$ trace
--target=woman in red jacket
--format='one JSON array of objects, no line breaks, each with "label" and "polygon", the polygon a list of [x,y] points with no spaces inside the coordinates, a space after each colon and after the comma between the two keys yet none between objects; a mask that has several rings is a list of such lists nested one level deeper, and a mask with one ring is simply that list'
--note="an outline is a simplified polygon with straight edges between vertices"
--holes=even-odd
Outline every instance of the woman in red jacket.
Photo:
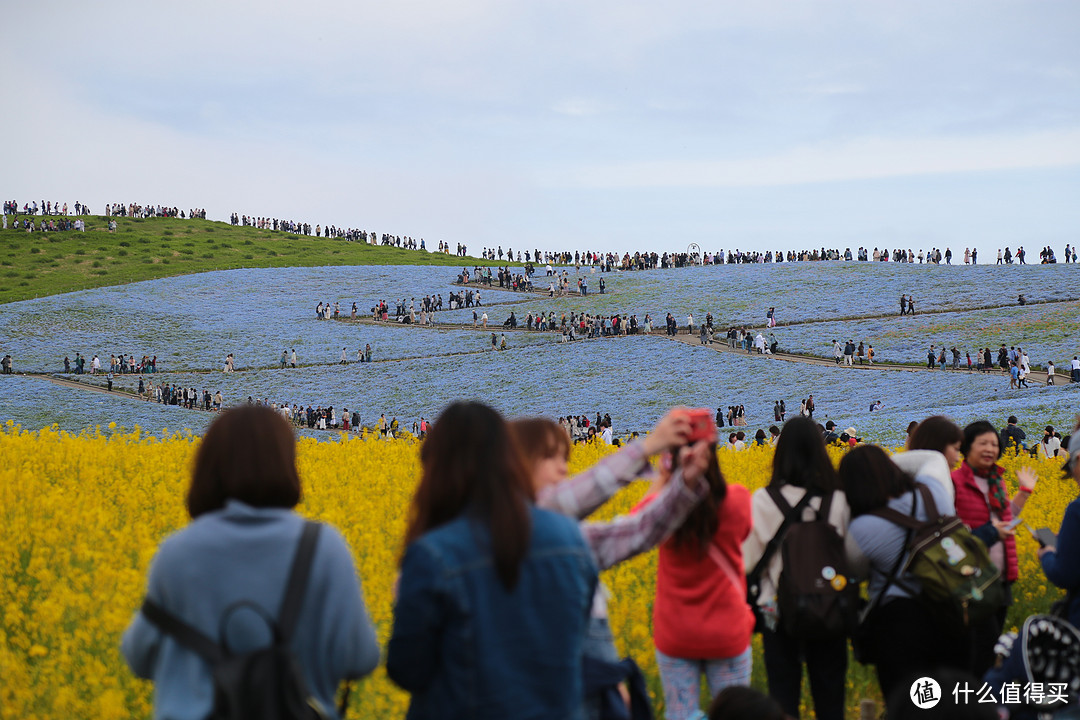
[{"label": "woman in red jacket", "polygon": [[992,560],[1002,573],[1006,588],[1006,603],[996,616],[973,628],[973,641],[970,670],[977,677],[982,677],[994,662],[994,646],[1004,626],[1008,606],[1011,602],[1011,584],[1019,577],[1015,538],[1006,525],[1020,512],[1038,480],[1036,475],[1029,467],[1017,471],[1019,490],[1015,498],[1010,499],[1004,480],[1004,469],[996,463],[1001,454],[998,432],[988,421],[977,421],[965,427],[960,450],[965,460],[952,474],[957,515],[987,547]]},{"label": "woman in red jacket", "polygon": [[[712,698],[727,686],[749,686],[752,662],[750,644],[754,619],[746,600],[746,582],[741,547],[751,528],[750,497],[746,487],[725,484],[713,446],[706,475],[710,491],[673,536],[660,545],[653,619],[657,660],[664,691],[666,719],[684,720],[699,712],[701,675],[705,675]],[[672,474],[671,454],[662,456],[657,484],[635,511],[652,502]]]}]

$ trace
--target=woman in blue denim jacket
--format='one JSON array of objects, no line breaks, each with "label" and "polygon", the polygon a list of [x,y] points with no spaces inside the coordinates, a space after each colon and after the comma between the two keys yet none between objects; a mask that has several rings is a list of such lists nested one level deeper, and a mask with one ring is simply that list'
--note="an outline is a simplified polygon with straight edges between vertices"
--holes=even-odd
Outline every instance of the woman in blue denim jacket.
[{"label": "woman in blue denim jacket", "polygon": [[448,407],[433,426],[421,451],[422,477],[411,508],[387,660],[389,678],[412,694],[408,720],[469,718],[509,720],[528,717],[581,719],[582,709],[582,649],[598,569],[575,521],[534,507],[530,473],[522,461],[504,420],[495,410],[478,403],[456,403]]}]

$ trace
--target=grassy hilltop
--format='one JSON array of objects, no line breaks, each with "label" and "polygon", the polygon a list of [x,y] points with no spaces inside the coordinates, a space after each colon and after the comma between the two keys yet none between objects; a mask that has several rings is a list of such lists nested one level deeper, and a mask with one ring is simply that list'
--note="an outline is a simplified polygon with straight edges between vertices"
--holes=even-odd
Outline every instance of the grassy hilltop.
[{"label": "grassy hilltop", "polygon": [[[78,290],[220,269],[356,265],[483,265],[496,263],[451,255],[371,245],[338,239],[320,238],[195,219],[157,218],[116,218],[117,231],[109,233],[107,217],[82,215],[87,231],[41,232],[11,228],[11,215],[7,231],[0,230],[0,304]],[[37,216],[34,225],[40,225],[41,216]]]}]

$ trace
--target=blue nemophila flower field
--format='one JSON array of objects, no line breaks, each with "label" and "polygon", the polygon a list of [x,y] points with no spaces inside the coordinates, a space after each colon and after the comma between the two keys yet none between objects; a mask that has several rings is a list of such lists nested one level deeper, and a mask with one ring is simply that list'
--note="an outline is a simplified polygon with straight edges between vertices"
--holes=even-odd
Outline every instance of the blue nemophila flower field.
[{"label": "blue nemophila flower field", "polygon": [[[490,350],[490,332],[472,330],[472,309],[438,313],[438,321],[460,323],[460,328],[436,330],[315,320],[317,302],[338,302],[344,315],[355,301],[364,315],[376,303],[439,293],[446,301],[457,273],[447,268],[361,267],[224,271],[69,294],[0,306],[0,337],[17,370],[61,371],[63,356],[157,355],[162,372],[154,380],[223,393],[229,404],[252,399],[359,409],[367,424],[383,413],[406,422],[433,415],[451,398],[470,397],[488,401],[510,415],[610,412],[618,432],[645,431],[674,403],[715,408],[744,404],[750,430],[771,425],[773,402],[784,399],[791,414],[810,392],[819,407],[814,419],[831,419],[869,439],[898,443],[908,421],[941,411],[962,422],[984,416],[997,423],[1013,411],[1032,425],[1066,424],[1080,403],[1077,388],[1035,388],[1012,392],[1000,374],[930,373],[890,370],[863,372],[727,354],[657,338],[613,338],[562,343],[556,334],[509,332],[507,351]],[[590,296],[553,299],[480,288],[491,324],[498,326],[512,309],[521,321],[530,312],[650,313],[659,320],[670,310],[684,326],[688,312],[700,323],[712,311],[716,325],[761,324],[770,305],[781,322],[898,312],[899,294],[915,294],[917,315],[806,324],[776,328],[783,348],[830,356],[832,335],[872,341],[883,359],[919,362],[928,343],[1025,344],[1038,365],[1051,353],[1061,369],[1080,348],[1074,319],[1078,303],[1014,306],[1012,294],[1026,291],[1028,301],[1067,298],[1080,267],[944,267],[862,263],[822,263],[773,266],[729,266],[589,275]],[[32,428],[57,422],[68,430],[116,421],[121,426],[202,430],[209,415],[59,387],[40,379],[5,378],[0,415]],[[278,370],[281,351],[295,349],[302,368]],[[370,342],[375,363],[357,364],[356,349]],[[220,373],[225,354],[232,352],[240,373]],[[116,389],[135,389],[137,376],[115,377]],[[1010,306],[975,312],[962,308],[996,303]],[[868,406],[879,399],[884,409],[871,413]],[[609,292],[596,293],[602,275]],[[345,346],[349,365],[337,364]],[[547,287],[541,272],[535,284]]]}]

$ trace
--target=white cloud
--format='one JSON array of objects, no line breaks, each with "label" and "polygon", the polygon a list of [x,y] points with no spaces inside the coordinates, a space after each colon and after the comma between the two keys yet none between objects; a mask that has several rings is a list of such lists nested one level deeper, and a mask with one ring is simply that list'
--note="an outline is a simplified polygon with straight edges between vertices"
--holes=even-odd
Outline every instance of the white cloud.
[{"label": "white cloud", "polygon": [[776,186],[937,174],[1061,167],[1080,165],[1080,128],[1018,136],[942,137],[905,139],[871,138],[801,147],[780,154],[733,160],[664,161],[582,166],[562,174],[548,174],[542,179],[546,185],[596,189],[741,187]]},{"label": "white cloud", "polygon": [[571,116],[590,116],[600,114],[608,108],[605,104],[589,98],[566,98],[555,103],[552,109],[555,113]]}]

